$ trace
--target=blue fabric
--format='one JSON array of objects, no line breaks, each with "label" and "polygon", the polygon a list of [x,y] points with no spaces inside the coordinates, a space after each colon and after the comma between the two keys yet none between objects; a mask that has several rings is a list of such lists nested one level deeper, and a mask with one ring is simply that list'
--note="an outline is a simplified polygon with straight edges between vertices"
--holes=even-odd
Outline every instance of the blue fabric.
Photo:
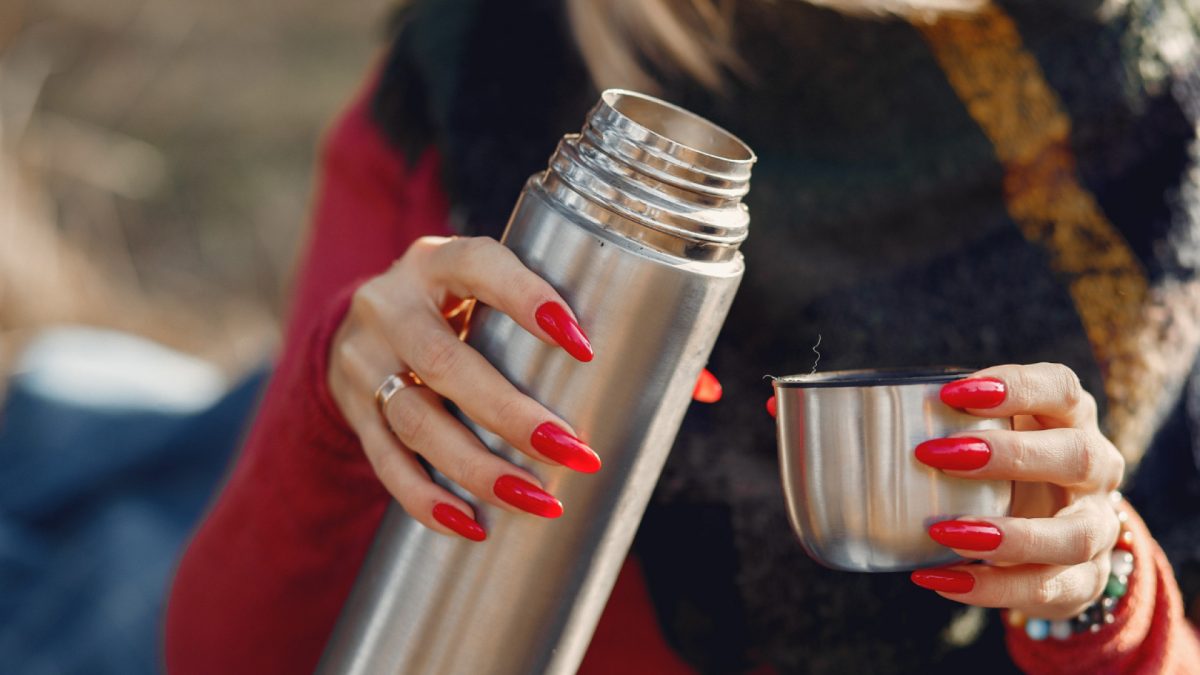
[{"label": "blue fabric", "polygon": [[133,675],[160,671],[161,619],[170,576],[188,536],[208,505],[237,447],[267,375],[265,368],[250,375],[207,410],[196,413],[149,412],[130,408],[97,409],[44,397],[17,378],[11,383],[0,424],[0,588],[0,670],[22,674],[89,673]]}]

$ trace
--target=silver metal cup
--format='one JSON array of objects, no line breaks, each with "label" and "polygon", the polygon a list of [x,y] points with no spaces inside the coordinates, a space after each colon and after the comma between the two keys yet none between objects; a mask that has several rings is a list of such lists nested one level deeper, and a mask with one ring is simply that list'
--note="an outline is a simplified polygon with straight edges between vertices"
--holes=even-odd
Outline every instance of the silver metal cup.
[{"label": "silver metal cup", "polygon": [[916,460],[914,450],[920,442],[965,431],[1011,427],[1011,419],[989,419],[969,415],[942,403],[938,394],[943,384],[963,377],[968,371],[948,368],[919,370],[859,370],[784,377],[775,380],[779,458],[789,517],[807,553],[818,562],[835,569],[865,572],[901,571],[954,562],[961,558],[929,537],[926,530],[933,523],[961,516],[1003,516],[1009,514],[1012,481],[983,481],[951,477]]}]

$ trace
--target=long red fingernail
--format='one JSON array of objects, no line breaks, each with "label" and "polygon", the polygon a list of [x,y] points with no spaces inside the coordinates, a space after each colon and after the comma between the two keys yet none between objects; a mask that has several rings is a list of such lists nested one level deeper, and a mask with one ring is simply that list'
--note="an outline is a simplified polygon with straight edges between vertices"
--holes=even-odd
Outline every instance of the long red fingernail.
[{"label": "long red fingernail", "polygon": [[930,537],[939,543],[950,548],[978,551],[990,551],[996,549],[1002,541],[1002,534],[999,528],[989,523],[954,520],[935,523],[928,530]]},{"label": "long red fingernail", "polygon": [[716,377],[707,369],[703,369],[701,372],[693,392],[693,399],[703,403],[715,403],[721,399],[723,392],[722,386]]},{"label": "long red fingernail", "polygon": [[991,450],[987,443],[980,439],[968,437],[934,439],[921,443],[915,449],[916,458],[923,463],[937,469],[957,470],[964,471],[977,469],[986,465],[990,459]]},{"label": "long red fingernail", "polygon": [[535,313],[536,322],[550,337],[572,356],[581,362],[590,362],[594,356],[589,340],[579,325],[563,305],[552,301],[548,301],[539,306]]},{"label": "long red fingernail", "polygon": [[469,540],[478,542],[486,540],[486,532],[479,523],[452,505],[444,503],[437,503],[432,510],[433,518],[451,530]]},{"label": "long red fingernail", "polygon": [[768,412],[773,418],[777,416],[777,403],[776,398],[774,395],[767,400],[766,404],[766,408]]},{"label": "long red fingernail", "polygon": [[569,433],[551,422],[546,422],[536,427],[531,437],[531,444],[535,450],[549,458],[571,469],[585,473],[596,473],[601,467],[601,460],[591,448]]},{"label": "long red fingernail", "polygon": [[940,392],[941,400],[948,405],[956,408],[979,409],[993,408],[999,405],[1005,400],[1006,392],[1005,384],[996,378],[984,377],[982,378],[970,378],[951,382],[943,386]]},{"label": "long red fingernail", "polygon": [[494,494],[503,501],[529,513],[548,518],[557,518],[563,514],[563,505],[552,495],[529,482],[512,475],[504,475],[497,479],[493,487]]},{"label": "long red fingernail", "polygon": [[965,593],[973,590],[975,579],[971,574],[957,570],[941,569],[923,569],[911,572],[910,579],[917,585],[930,590],[952,593]]}]

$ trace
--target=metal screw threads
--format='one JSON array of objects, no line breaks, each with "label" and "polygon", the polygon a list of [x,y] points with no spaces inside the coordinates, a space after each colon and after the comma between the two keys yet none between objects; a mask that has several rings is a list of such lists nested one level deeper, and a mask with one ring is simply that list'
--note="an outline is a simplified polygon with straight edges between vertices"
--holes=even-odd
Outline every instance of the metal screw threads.
[{"label": "metal screw threads", "polygon": [[747,192],[755,155],[745,143],[710,122],[676,106],[632,91],[606,90],[588,116],[582,132],[565,136],[550,160],[548,171],[533,178],[549,197],[604,228],[614,230],[660,252],[695,260],[721,261],[733,258],[748,232],[749,214],[741,199]]}]

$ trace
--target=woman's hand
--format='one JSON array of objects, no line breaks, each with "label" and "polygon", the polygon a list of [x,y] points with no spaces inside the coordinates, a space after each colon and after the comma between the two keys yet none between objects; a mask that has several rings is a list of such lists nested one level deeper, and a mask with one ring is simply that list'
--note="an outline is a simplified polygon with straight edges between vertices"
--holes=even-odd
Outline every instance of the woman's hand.
[{"label": "woman's hand", "polygon": [[1014,417],[1014,429],[977,431],[922,443],[915,451],[919,461],[964,479],[1016,480],[1011,517],[969,517],[933,524],[929,536],[965,557],[987,559],[989,565],[959,565],[913,572],[912,581],[953,600],[972,605],[1018,609],[1028,616],[1049,619],[1072,618],[1101,595],[1110,574],[1110,555],[1121,527],[1109,496],[1123,478],[1124,459],[1098,428],[1096,400],[1082,388],[1076,373],[1061,364],[995,366],[945,386],[940,394],[944,403],[981,417]]},{"label": "woman's hand", "polygon": [[[416,455],[480,500],[508,510],[555,518],[562,514],[562,503],[544,490],[536,476],[490,452],[444,405],[443,397],[455,403],[470,418],[536,460],[591,474],[601,468],[600,458],[577,437],[569,425],[515,387],[480,354],[460,340],[459,330],[471,298],[507,314],[520,326],[548,344],[557,344],[579,361],[591,361],[592,351],[587,338],[563,300],[549,284],[525,267],[511,251],[492,239],[424,237],[416,241],[388,271],[366,282],[356,293],[330,349],[329,383],[334,400],[359,439],[376,474],[409,515],[430,528],[479,541],[487,537],[470,504],[432,481]],[[381,412],[375,397],[377,389],[393,373],[409,384],[390,397]]]}]

